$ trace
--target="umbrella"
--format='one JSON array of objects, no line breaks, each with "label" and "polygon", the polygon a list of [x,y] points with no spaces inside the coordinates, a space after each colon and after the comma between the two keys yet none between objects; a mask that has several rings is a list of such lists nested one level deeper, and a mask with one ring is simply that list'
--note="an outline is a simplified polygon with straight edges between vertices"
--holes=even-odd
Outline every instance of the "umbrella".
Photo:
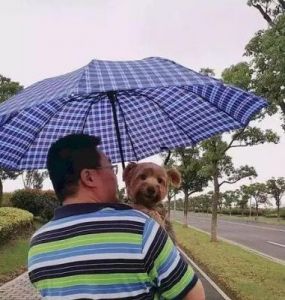
[{"label": "umbrella", "polygon": [[6,101],[0,107],[0,167],[16,170],[41,169],[46,167],[46,157],[50,145],[60,137],[73,133],[83,133],[102,137],[102,149],[114,163],[139,160],[165,150],[195,145],[200,141],[217,134],[246,126],[254,114],[266,105],[266,101],[252,94],[237,88],[225,85],[220,81],[193,71],[167,59],[153,57],[135,61],[112,61],[92,60],[88,65],[69,73],[37,82]]}]

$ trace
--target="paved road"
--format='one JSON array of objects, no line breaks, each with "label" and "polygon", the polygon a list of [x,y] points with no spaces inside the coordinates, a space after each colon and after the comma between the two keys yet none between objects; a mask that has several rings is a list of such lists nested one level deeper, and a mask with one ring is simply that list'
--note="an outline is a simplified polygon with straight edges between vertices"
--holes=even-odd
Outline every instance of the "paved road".
[{"label": "paved road", "polygon": [[[262,223],[248,223],[236,220],[228,220],[218,219],[218,235],[223,238],[236,242],[278,259],[285,260],[285,225],[270,225]],[[189,225],[196,227],[205,231],[210,232],[210,227],[211,221],[210,216],[203,215],[203,216],[191,213],[189,216]],[[183,212],[176,212],[175,217],[177,220],[182,222],[183,218]],[[171,216],[174,217],[173,210]]]}]

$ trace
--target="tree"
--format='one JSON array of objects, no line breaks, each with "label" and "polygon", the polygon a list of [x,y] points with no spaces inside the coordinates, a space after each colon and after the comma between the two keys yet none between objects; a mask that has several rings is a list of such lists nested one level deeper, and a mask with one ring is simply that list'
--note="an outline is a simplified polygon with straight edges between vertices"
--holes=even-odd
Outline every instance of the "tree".
[{"label": "tree", "polygon": [[285,1],[283,0],[248,0],[247,4],[257,9],[270,26],[273,26],[275,18],[281,14],[285,14]]},{"label": "tree", "polygon": [[3,76],[0,73],[0,103],[2,103],[3,102],[17,93],[22,90],[23,87],[17,82],[10,81],[12,80],[8,78]]},{"label": "tree", "polygon": [[224,82],[235,86],[248,91],[251,90],[252,76],[253,71],[250,68],[249,64],[246,62],[240,62],[239,64],[233,65],[228,68],[225,69],[222,73],[222,77]]},{"label": "tree", "polygon": [[275,201],[277,208],[277,212],[278,222],[280,219],[280,212],[281,200],[285,193],[285,178],[281,177],[277,178],[278,179],[273,178],[269,179],[266,183],[268,195],[269,193],[275,200]]},{"label": "tree", "polygon": [[181,186],[180,188],[184,194],[184,226],[187,226],[188,222],[188,215],[189,197],[194,193],[202,191],[203,187],[207,186],[209,180],[208,176],[201,173],[202,165],[202,161],[200,156],[200,152],[198,147],[191,148],[181,148],[174,151],[172,158],[174,162],[173,165],[177,167],[181,174]]},{"label": "tree", "polygon": [[31,170],[27,171],[25,175],[23,175],[23,182],[25,189],[38,189],[38,190],[42,189],[43,185],[43,181],[48,177],[48,171],[44,171]]},{"label": "tree", "polygon": [[117,188],[117,192],[118,198],[120,203],[125,203],[127,202],[126,191],[124,187],[119,189],[119,187]]},{"label": "tree", "polygon": [[234,203],[238,203],[238,202],[240,198],[240,194],[239,190],[235,190],[231,191],[227,191],[223,193],[222,194],[222,199],[223,197],[225,207],[229,209],[231,215],[232,206]]},{"label": "tree", "polygon": [[285,41],[285,14],[276,19],[276,24],[269,29],[257,32],[255,36],[250,41],[246,46],[245,51],[246,49],[245,55],[251,59],[250,66],[253,73],[252,82],[252,88],[256,94],[260,95],[268,99],[271,105],[269,112],[271,114],[281,111],[283,122],[283,128],[285,131],[285,61],[284,57]]},{"label": "tree", "polygon": [[266,184],[260,183],[253,183],[253,184],[246,186],[248,185],[243,185],[241,188],[242,191],[246,196],[251,197],[255,200],[256,218],[258,217],[259,213],[259,205],[261,204],[265,204],[269,203],[267,196],[266,188]]},{"label": "tree", "polygon": [[248,199],[249,201],[250,197],[252,197],[247,194],[243,193],[243,192],[240,188],[238,195],[239,197],[237,201],[237,205],[241,210],[242,217],[244,214],[244,212],[248,205]]},{"label": "tree", "polygon": [[201,144],[204,151],[203,157],[204,161],[203,173],[208,175],[213,181],[214,186],[214,190],[212,202],[212,211],[211,234],[211,241],[217,241],[217,208],[221,197],[220,190],[221,186],[225,184],[233,184],[239,181],[244,178],[257,175],[253,167],[245,166],[238,168],[234,168],[232,158],[225,153],[232,147],[237,145],[229,144],[227,142],[223,141],[221,136],[219,135],[203,142]]},{"label": "tree", "polygon": [[[0,103],[4,102],[6,100],[24,88],[17,82],[14,82],[10,79],[5,77],[0,74]],[[2,202],[3,194],[3,185],[2,181],[5,180],[9,179],[13,180],[17,178],[20,173],[21,172],[15,172],[7,170],[1,169],[0,170],[0,203]]]},{"label": "tree", "polygon": [[[239,148],[258,145],[265,143],[279,143],[279,138],[273,131],[269,130],[264,131],[256,127],[250,127],[248,126],[233,133],[229,142],[224,141],[221,136],[217,136],[201,143],[201,145],[204,151],[203,159],[205,160],[204,165],[205,166],[203,172],[213,179],[214,191],[212,205],[211,239],[211,241],[217,241],[217,208],[220,197],[220,189],[223,184],[233,184],[247,177],[256,176],[254,168],[247,166],[243,166],[239,168],[234,168],[232,158],[227,153],[230,149],[239,147]],[[246,65],[242,64],[236,68],[232,67],[226,70],[222,73],[225,77],[224,80],[231,84],[236,84],[245,89],[250,90],[250,76]],[[248,74],[247,81],[241,78],[244,74]],[[225,176],[226,179],[222,180]]]}]

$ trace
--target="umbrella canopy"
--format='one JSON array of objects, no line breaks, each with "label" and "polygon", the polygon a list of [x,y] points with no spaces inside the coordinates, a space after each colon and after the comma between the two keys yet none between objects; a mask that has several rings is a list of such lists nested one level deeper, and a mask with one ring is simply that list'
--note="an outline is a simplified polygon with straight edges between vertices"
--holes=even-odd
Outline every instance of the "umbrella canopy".
[{"label": "umbrella canopy", "polygon": [[123,157],[126,161],[136,161],[167,149],[193,145],[216,134],[246,126],[254,114],[267,104],[264,100],[252,94],[231,86],[224,85],[221,81],[202,75],[166,59],[160,58],[148,58],[137,61],[107,61],[93,60],[87,65],[73,72],[38,82],[32,85],[3,103],[0,107],[0,167],[17,170],[45,168],[48,149],[52,143],[62,136],[73,133],[83,133],[102,137],[102,149],[114,163],[121,162]]}]

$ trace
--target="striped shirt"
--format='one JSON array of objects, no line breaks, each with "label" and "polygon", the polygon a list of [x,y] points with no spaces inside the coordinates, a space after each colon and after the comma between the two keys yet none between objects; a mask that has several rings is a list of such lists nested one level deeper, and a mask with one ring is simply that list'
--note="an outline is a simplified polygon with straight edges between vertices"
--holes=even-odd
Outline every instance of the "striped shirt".
[{"label": "striped shirt", "polygon": [[124,204],[109,204],[88,203],[84,204],[71,204],[56,209],[54,218],[35,233],[31,240],[28,261],[28,269],[31,282],[40,292],[44,299],[58,300],[87,299],[181,299],[193,288],[197,281],[197,277],[191,268],[182,258],[165,231],[149,216]]}]

